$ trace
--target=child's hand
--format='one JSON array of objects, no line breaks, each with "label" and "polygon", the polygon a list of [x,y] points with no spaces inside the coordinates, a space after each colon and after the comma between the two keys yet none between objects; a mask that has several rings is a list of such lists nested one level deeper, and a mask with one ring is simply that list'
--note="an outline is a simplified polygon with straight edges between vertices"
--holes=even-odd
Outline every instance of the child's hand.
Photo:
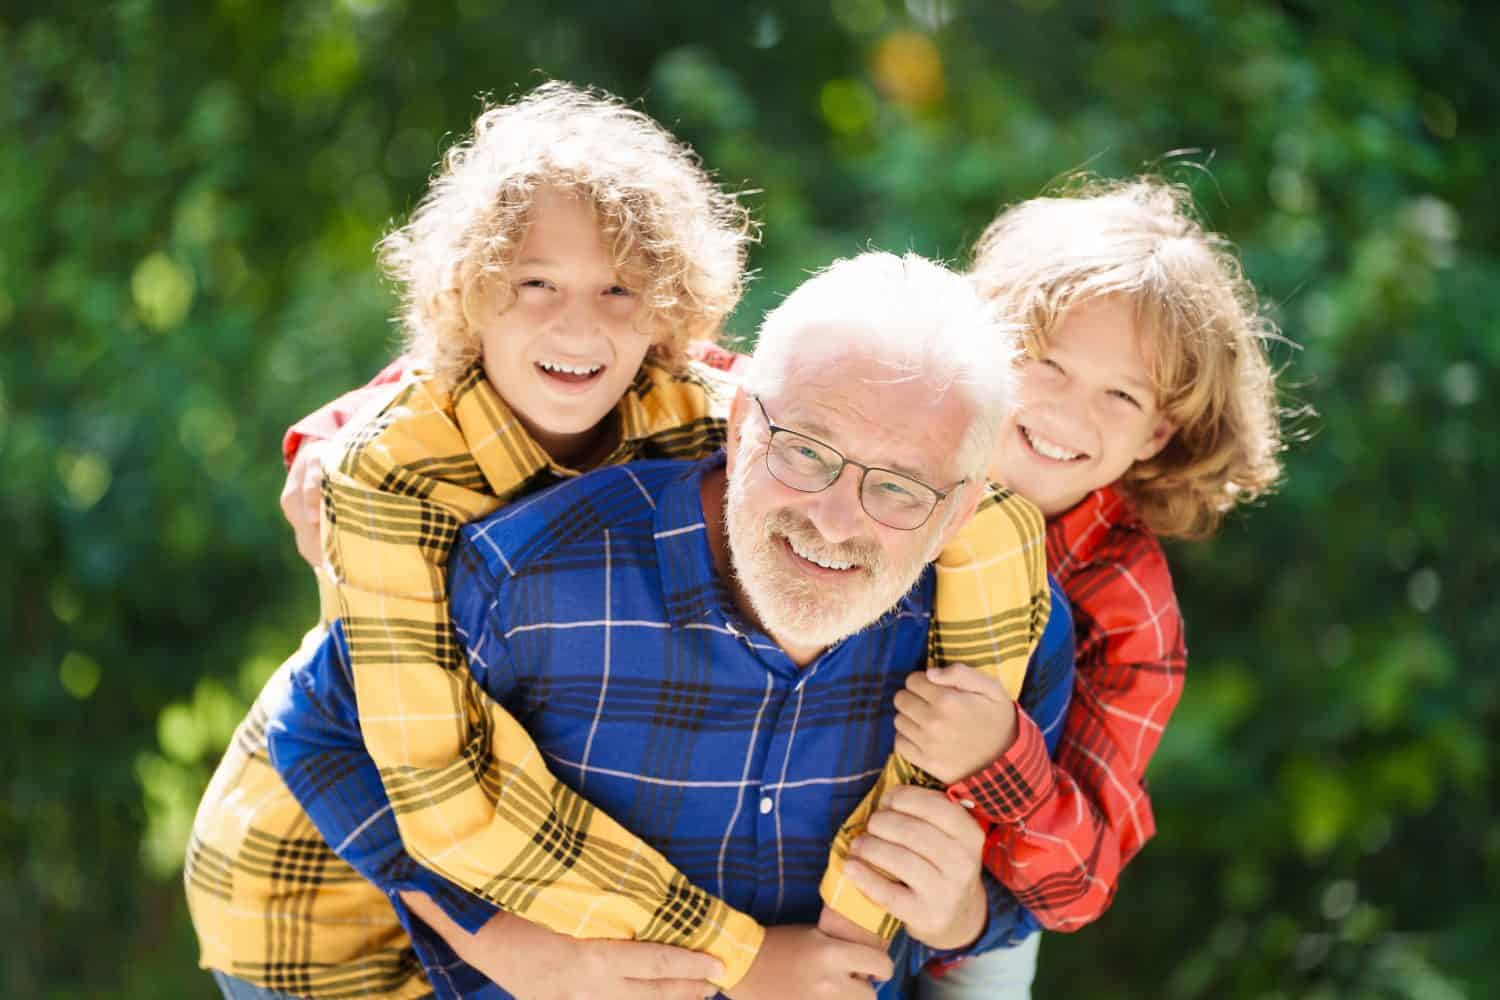
[{"label": "child's hand", "polygon": [[293,530],[299,554],[315,568],[321,565],[323,558],[320,536],[320,519],[323,475],[322,454],[327,441],[305,441],[299,449],[290,467],[280,498],[280,505]]},{"label": "child's hand", "polygon": [[894,703],[897,710],[895,751],[945,783],[953,783],[983,768],[1009,749],[1016,736],[1016,707],[998,680],[960,664],[914,672],[907,678],[906,689],[896,694]]}]

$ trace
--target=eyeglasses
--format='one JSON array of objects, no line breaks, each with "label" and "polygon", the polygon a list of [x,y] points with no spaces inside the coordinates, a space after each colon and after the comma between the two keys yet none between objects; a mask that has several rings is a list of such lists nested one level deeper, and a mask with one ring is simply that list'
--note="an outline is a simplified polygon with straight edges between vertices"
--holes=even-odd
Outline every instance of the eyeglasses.
[{"label": "eyeglasses", "polygon": [[771,433],[765,457],[767,469],[776,480],[793,489],[808,493],[820,492],[835,484],[848,464],[860,469],[859,498],[864,511],[875,521],[897,530],[915,530],[927,522],[936,506],[966,482],[963,478],[945,490],[938,490],[910,477],[887,469],[867,466],[848,459],[831,446],[806,435],[775,424],[770,418],[759,396],[753,396]]}]

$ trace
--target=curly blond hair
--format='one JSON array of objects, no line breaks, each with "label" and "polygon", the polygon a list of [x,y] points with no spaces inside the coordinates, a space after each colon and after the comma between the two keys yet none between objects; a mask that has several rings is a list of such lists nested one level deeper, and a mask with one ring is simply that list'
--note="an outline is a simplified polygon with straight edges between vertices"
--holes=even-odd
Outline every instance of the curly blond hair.
[{"label": "curly blond hair", "polygon": [[1147,339],[1151,372],[1162,414],[1178,427],[1168,445],[1155,457],[1135,463],[1117,484],[1152,531],[1166,537],[1201,538],[1213,534],[1227,511],[1272,489],[1280,478],[1282,439],[1274,376],[1265,346],[1281,336],[1260,309],[1255,292],[1229,244],[1195,220],[1188,190],[1150,176],[1119,183],[1077,178],[1068,192],[1029,200],[1004,211],[983,233],[974,249],[971,274],[982,294],[1023,326],[1027,353],[1040,357],[1067,309],[1102,296],[1123,296],[1135,304],[1138,327]]},{"label": "curly blond hair", "polygon": [[713,182],[694,153],[649,117],[605,93],[550,81],[512,103],[484,108],[469,137],[449,148],[428,190],[408,221],[385,236],[377,246],[380,263],[400,290],[406,350],[415,364],[427,369],[440,384],[450,388],[480,355],[480,338],[465,319],[464,296],[485,280],[504,309],[515,299],[506,275],[525,232],[535,192],[543,186],[570,192],[592,206],[622,284],[642,297],[640,325],[654,338],[650,356],[669,366],[679,366],[688,340],[716,338],[721,323],[741,297],[748,244],[756,237],[756,227],[739,199]]}]

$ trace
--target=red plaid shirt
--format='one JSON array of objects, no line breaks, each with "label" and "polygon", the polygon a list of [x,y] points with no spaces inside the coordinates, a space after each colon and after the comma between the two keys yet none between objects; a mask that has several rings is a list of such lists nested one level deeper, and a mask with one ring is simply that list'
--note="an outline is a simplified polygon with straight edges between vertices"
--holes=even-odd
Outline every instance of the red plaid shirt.
[{"label": "red plaid shirt", "polygon": [[[1156,832],[1144,773],[1181,694],[1186,657],[1183,626],[1164,553],[1158,542],[1116,491],[1104,487],[1047,524],[1047,563],[1072,604],[1076,631],[1075,684],[1056,761],[1049,759],[1040,729],[1025,713],[1018,713],[1018,737],[1007,753],[981,772],[948,788],[951,799],[973,803],[972,812],[987,829],[984,859],[987,868],[1027,907],[1044,929],[1073,931],[1099,917],[1112,901],[1121,869]],[[398,358],[366,387],[347,394],[293,425],[282,442],[288,464],[305,439],[328,439],[382,384],[400,379],[404,359]],[[736,370],[744,358],[711,344],[694,344],[694,358],[722,370]]]},{"label": "red plaid shirt", "polygon": [[1016,741],[1003,757],[973,777],[949,787],[950,798],[974,802],[973,813],[988,826],[984,864],[1049,930],[1075,930],[1100,916],[1113,899],[1121,869],[1156,831],[1144,774],[1182,690],[1186,655],[1183,625],[1164,554],[1158,542],[1116,491],[1105,487],[1047,525],[1047,565],[1070,599],[1076,627],[1075,684],[1056,761],[1049,760],[1040,730],[1021,713]]}]

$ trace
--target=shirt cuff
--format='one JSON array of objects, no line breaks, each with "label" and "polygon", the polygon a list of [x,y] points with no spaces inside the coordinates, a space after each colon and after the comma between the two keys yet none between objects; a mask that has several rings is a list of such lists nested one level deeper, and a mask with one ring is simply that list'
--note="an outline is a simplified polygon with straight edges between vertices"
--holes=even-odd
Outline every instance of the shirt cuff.
[{"label": "shirt cuff", "polygon": [[1011,747],[997,759],[976,773],[948,786],[947,794],[950,799],[972,812],[980,822],[989,824],[1013,822],[1026,818],[1053,791],[1055,783],[1044,737],[1035,722],[1017,707],[1017,736]]},{"label": "shirt cuff", "polygon": [[396,895],[402,890],[418,892],[426,895],[456,923],[470,934],[475,933],[501,911],[498,906],[466,890],[407,858],[402,858],[406,863],[400,866],[405,869],[383,886],[389,895]]}]

